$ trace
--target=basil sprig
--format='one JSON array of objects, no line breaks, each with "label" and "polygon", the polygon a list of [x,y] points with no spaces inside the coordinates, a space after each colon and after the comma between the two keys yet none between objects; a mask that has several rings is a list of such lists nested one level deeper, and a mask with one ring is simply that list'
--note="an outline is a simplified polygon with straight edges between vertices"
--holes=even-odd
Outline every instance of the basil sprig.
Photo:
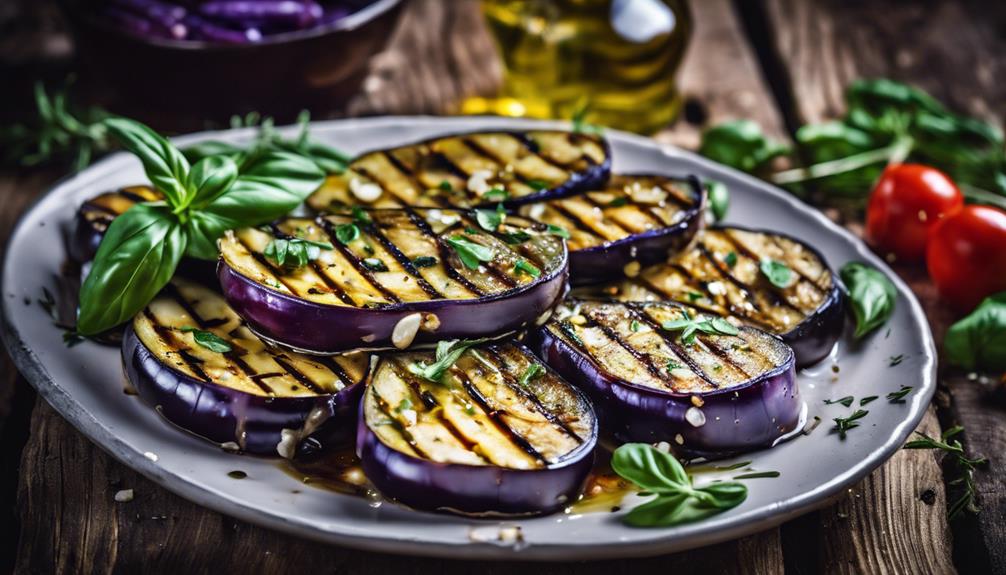
[{"label": "basil sprig", "polygon": [[435,355],[435,361],[429,364],[417,362],[407,366],[410,372],[428,381],[435,383],[442,383],[446,371],[452,367],[468,349],[484,342],[488,339],[475,339],[473,340],[447,340],[438,342]]},{"label": "basil sprig", "polygon": [[693,344],[699,332],[712,335],[723,335],[734,336],[739,334],[738,328],[723,318],[717,317],[707,318],[699,317],[693,318],[686,312],[682,311],[682,318],[663,322],[661,327],[668,331],[681,331],[681,341],[686,344]]},{"label": "basil sprig", "polygon": [[695,487],[682,465],[671,454],[660,451],[650,445],[641,443],[629,443],[621,446],[614,451],[611,462],[612,469],[620,476],[647,492],[656,495],[654,499],[632,509],[623,519],[628,525],[640,527],[662,527],[697,521],[735,507],[747,498],[747,486],[735,481],[725,481],[713,483],[702,487]]},{"label": "basil sprig", "polygon": [[90,272],[81,289],[77,331],[84,335],[94,335],[121,324],[143,308],[171,278],[182,255],[202,259],[217,258],[216,240],[227,230],[264,223],[283,215],[297,206],[323,182],[324,174],[311,160],[285,152],[265,152],[240,170],[230,156],[207,156],[192,166],[175,146],[145,125],[123,118],[112,118],[104,121],[109,133],[140,160],[148,177],[165,201],[137,204],[113,221],[99,247]]},{"label": "basil sprig", "polygon": [[264,256],[274,261],[280,266],[296,269],[305,266],[310,262],[318,259],[322,250],[333,250],[333,245],[328,242],[320,242],[294,237],[289,238],[276,238],[270,241],[263,252]]},{"label": "basil sprig", "polygon": [[858,262],[849,262],[840,271],[840,276],[847,289],[852,306],[852,310],[856,321],[855,338],[859,339],[881,326],[888,320],[894,311],[897,294],[893,283],[880,271],[866,264]]},{"label": "basil sprig", "polygon": [[951,326],[944,339],[944,346],[949,362],[969,370],[982,369],[999,371],[1006,370],[1006,296],[1006,292],[1001,292],[985,299],[974,311]]}]

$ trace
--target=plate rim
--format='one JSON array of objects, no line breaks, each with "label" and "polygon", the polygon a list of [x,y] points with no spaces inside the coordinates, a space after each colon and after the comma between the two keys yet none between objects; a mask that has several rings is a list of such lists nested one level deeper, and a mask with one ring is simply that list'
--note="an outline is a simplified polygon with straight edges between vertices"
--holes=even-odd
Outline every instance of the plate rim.
[{"label": "plate rim", "polygon": [[[926,361],[920,366],[923,378],[908,407],[909,411],[882,445],[874,448],[855,466],[810,490],[729,518],[727,526],[713,519],[695,524],[691,536],[674,538],[665,530],[654,530],[658,535],[641,540],[612,541],[604,545],[589,547],[559,544],[531,544],[520,549],[465,541],[441,541],[434,545],[417,537],[376,537],[371,534],[329,530],[321,531],[306,523],[293,521],[290,517],[272,514],[220,491],[197,485],[155,463],[124,443],[91,413],[83,411],[67,391],[56,383],[10,319],[11,298],[4,297],[0,310],[0,335],[16,367],[42,398],[87,438],[113,458],[175,494],[214,511],[261,526],[324,543],[377,552],[447,558],[552,561],[568,560],[572,551],[578,560],[653,556],[718,543],[759,532],[830,503],[844,489],[855,484],[892,457],[920,423],[935,393],[937,380],[937,350],[925,313],[911,289],[882,259],[871,252],[859,238],[826,217],[821,211],[771,184],[678,147],[643,136],[610,129],[604,135],[658,151],[664,155],[689,162],[702,170],[727,173],[744,185],[775,197],[797,212],[810,218],[851,246],[859,259],[884,271],[906,303],[911,317],[923,326],[921,337]],[[398,125],[435,125],[447,134],[462,130],[555,128],[568,129],[568,122],[480,116],[385,116],[311,122],[312,131],[332,129],[370,129]],[[0,286],[7,287],[9,256],[26,220],[47,198],[68,187],[85,186],[101,180],[130,154],[116,151],[78,173],[62,177],[30,203],[18,217],[4,250]],[[253,138],[255,128],[236,129],[204,131],[171,138],[177,146],[221,136],[234,142]],[[298,126],[279,127],[280,133],[292,133]]]}]

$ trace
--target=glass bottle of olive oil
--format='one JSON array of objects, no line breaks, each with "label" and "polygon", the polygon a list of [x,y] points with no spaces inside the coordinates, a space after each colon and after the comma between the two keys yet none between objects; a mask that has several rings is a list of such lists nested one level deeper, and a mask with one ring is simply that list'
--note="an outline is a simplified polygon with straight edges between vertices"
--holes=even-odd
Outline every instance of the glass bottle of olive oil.
[{"label": "glass bottle of olive oil", "polygon": [[655,132],[673,120],[682,105],[674,77],[681,63],[691,28],[691,16],[685,0],[482,0],[488,25],[499,47],[504,67],[504,83],[499,98],[471,98],[462,105],[464,113],[551,118],[581,117],[587,122],[643,133]]}]

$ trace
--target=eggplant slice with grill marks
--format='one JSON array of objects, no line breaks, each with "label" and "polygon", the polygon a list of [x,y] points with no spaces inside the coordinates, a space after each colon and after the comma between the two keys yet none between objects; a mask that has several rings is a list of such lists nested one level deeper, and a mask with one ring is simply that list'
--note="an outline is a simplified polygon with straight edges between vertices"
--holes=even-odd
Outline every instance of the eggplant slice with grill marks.
[{"label": "eggplant slice with grill marks", "polygon": [[156,201],[164,199],[158,192],[147,186],[133,186],[103,193],[86,201],[79,207],[75,217],[73,232],[68,244],[70,259],[80,264],[92,261],[108,227],[114,219],[138,203]]},{"label": "eggplant slice with grill marks", "polygon": [[[636,277],[584,289],[578,295],[611,298],[621,301],[648,301],[673,300],[703,312],[733,317],[745,324],[779,335],[795,352],[798,367],[812,365],[827,356],[840,336],[844,326],[844,293],[839,279],[819,252],[810,246],[784,234],[733,227],[718,227],[705,230],[695,247],[669,262],[645,268]],[[790,282],[785,288],[773,285],[759,268],[765,258],[786,264],[790,271]]]},{"label": "eggplant slice with grill marks", "polygon": [[[221,240],[221,258],[218,274],[224,293],[235,310],[262,336],[296,349],[327,355],[362,348],[373,349],[402,348],[447,339],[503,336],[543,317],[566,291],[567,253],[563,239],[550,233],[545,226],[510,215],[492,232],[481,227],[476,214],[468,210],[378,210],[325,216],[317,219],[285,219],[266,231],[250,228],[231,233]],[[320,249],[316,259],[298,268],[282,267],[265,255],[272,240],[295,237],[332,244],[332,249]]]},{"label": "eggplant slice with grill marks", "polygon": [[616,278],[632,272],[633,268],[662,262],[687,248],[704,225],[703,212],[706,192],[696,177],[684,179],[653,175],[613,175],[605,187],[578,195],[520,206],[519,213],[533,220],[557,226],[569,232],[570,276],[573,285],[583,285]]},{"label": "eggplant slice with grill marks", "polygon": [[377,208],[409,206],[468,208],[502,203],[511,206],[553,197],[559,197],[602,186],[610,174],[610,149],[603,137],[562,131],[529,131],[525,132],[479,132],[444,136],[409,145],[366,153],[353,160],[345,173],[331,176],[323,186],[307,200],[311,208],[322,213],[349,206],[364,204]]},{"label": "eggplant slice with grill marks", "polygon": [[[793,351],[777,337],[750,327],[734,327],[723,319],[700,315],[683,306],[668,302],[633,303],[566,300],[558,310],[556,316],[535,334],[537,354],[565,379],[589,392],[601,421],[625,441],[669,442],[675,450],[690,456],[714,457],[766,447],[798,427],[803,407],[796,381]],[[700,325],[693,334],[682,328],[680,320],[722,323]]]},{"label": "eggplant slice with grill marks", "polygon": [[121,350],[127,376],[143,400],[173,424],[230,450],[291,457],[301,441],[308,438],[325,443],[352,440],[359,402],[370,363],[369,353],[349,354],[335,358],[309,357],[270,346],[252,333],[219,293],[197,284],[176,278],[128,325]]},{"label": "eggplant slice with grill marks", "polygon": [[577,499],[591,467],[597,438],[597,424],[592,407],[584,396],[546,367],[524,347],[512,342],[468,348],[444,373],[441,381],[433,382],[417,374],[418,368],[437,361],[433,352],[385,354],[378,363],[365,392],[358,426],[357,449],[366,476],[385,496],[417,509],[479,515],[534,515],[558,511]]}]

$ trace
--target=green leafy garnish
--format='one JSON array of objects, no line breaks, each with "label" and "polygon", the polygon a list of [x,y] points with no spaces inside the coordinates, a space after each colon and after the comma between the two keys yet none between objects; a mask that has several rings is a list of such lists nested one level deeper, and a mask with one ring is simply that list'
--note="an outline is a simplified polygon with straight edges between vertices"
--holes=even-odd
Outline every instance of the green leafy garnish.
[{"label": "green leafy garnish", "polygon": [[531,381],[545,374],[545,370],[543,366],[537,363],[531,363],[520,376],[519,383],[522,387],[528,387]]},{"label": "green leafy garnish", "polygon": [[868,396],[860,399],[859,404],[859,406],[864,406],[874,401],[880,397],[878,396]]},{"label": "green leafy garnish", "polygon": [[522,231],[506,233],[502,234],[502,238],[505,243],[513,245],[519,245],[529,240],[533,237],[526,232]]},{"label": "green leafy garnish", "polygon": [[514,273],[523,273],[535,278],[540,277],[542,271],[525,259],[518,259],[514,265]]},{"label": "green leafy garnish", "polygon": [[949,486],[962,486],[961,496],[948,506],[948,519],[956,519],[964,510],[973,513],[978,513],[977,501],[973,473],[977,467],[988,463],[988,459],[983,457],[970,458],[959,440],[953,438],[965,430],[959,425],[951,428],[942,433],[940,439],[933,438],[921,432],[914,432],[920,437],[904,444],[904,449],[936,449],[944,452],[953,458],[959,474],[957,478],[950,481]]},{"label": "green leafy garnish", "polygon": [[408,365],[409,371],[415,375],[433,383],[442,383],[444,374],[469,348],[484,343],[488,339],[478,339],[474,340],[452,340],[439,342],[436,349],[435,361],[429,365],[419,362]]},{"label": "green leafy garnish", "polygon": [[345,223],[335,227],[335,234],[338,241],[343,244],[347,245],[360,237],[360,229],[353,223]]},{"label": "green leafy garnish", "polygon": [[903,353],[898,355],[889,357],[888,363],[889,367],[894,367],[901,364],[906,356]]},{"label": "green leafy garnish", "polygon": [[330,250],[334,248],[329,242],[320,242],[293,237],[291,238],[275,238],[269,242],[263,252],[264,256],[272,260],[282,267],[299,268],[317,259],[320,255],[321,250]]},{"label": "green leafy garnish", "polygon": [[366,269],[372,272],[387,272],[389,269],[382,259],[374,257],[368,257],[361,260],[361,265]]},{"label": "green leafy garnish", "polygon": [[712,335],[726,335],[735,336],[739,334],[738,328],[724,319],[718,317],[706,318],[699,317],[691,318],[687,312],[682,311],[683,318],[664,322],[661,327],[668,331],[681,331],[680,339],[683,343],[688,344],[694,343],[696,336],[699,332]]},{"label": "green leafy garnish", "polygon": [[762,171],[772,159],[789,153],[789,147],[768,138],[756,122],[749,120],[735,120],[722,123],[711,128],[704,133],[699,153],[713,160],[747,172],[755,172]]},{"label": "green leafy garnish", "polygon": [[109,134],[140,159],[150,182],[166,199],[162,202],[138,204],[112,221],[94,259],[92,268],[81,289],[77,329],[83,335],[94,335],[124,322],[146,306],[171,278],[182,256],[206,259],[217,259],[216,241],[229,229],[258,225],[284,215],[304,201],[322,182],[325,176],[315,163],[300,156],[284,152],[265,152],[239,167],[229,156],[209,156],[192,165],[172,144],[145,125],[123,118],[111,118],[104,122]]},{"label": "green leafy garnish", "polygon": [[430,256],[420,256],[411,261],[416,268],[422,268],[435,266],[437,262],[437,258]]},{"label": "green leafy garnish", "polygon": [[541,191],[550,188],[550,183],[546,181],[542,180],[533,179],[527,181],[526,184],[534,190],[537,191]]},{"label": "green leafy garnish", "polygon": [[546,230],[548,234],[568,239],[571,237],[569,232],[564,228],[557,225],[551,224],[547,224]]},{"label": "green leafy garnish", "polygon": [[970,314],[953,324],[948,330],[944,340],[944,347],[949,363],[970,370],[981,369],[999,371],[1006,370],[1006,314],[1006,291],[985,298]]},{"label": "green leafy garnish", "polygon": [[908,386],[902,386],[898,391],[892,392],[886,395],[886,397],[890,403],[899,403],[903,402],[905,397],[910,394],[914,387]]},{"label": "green leafy garnish", "polygon": [[673,359],[668,359],[666,363],[666,368],[668,371],[672,371],[676,369],[681,369],[685,368],[685,365]]},{"label": "green leafy garnish", "polygon": [[840,271],[840,275],[847,289],[856,321],[855,338],[861,338],[884,324],[893,313],[897,295],[893,283],[880,271],[863,263],[852,262],[845,265]]},{"label": "green leafy garnish", "polygon": [[486,192],[482,195],[482,199],[489,201],[502,201],[506,200],[509,196],[509,192],[503,188],[497,186],[492,188]]},{"label": "green leafy garnish", "polygon": [[715,222],[721,221],[726,215],[729,205],[729,190],[726,185],[721,182],[709,179],[706,183],[710,211]]},{"label": "green leafy garnish", "polygon": [[506,212],[502,204],[498,204],[495,210],[480,209],[475,211],[476,219],[480,227],[487,231],[493,232],[496,231],[505,219]]},{"label": "green leafy garnish", "polygon": [[459,235],[456,235],[446,239],[449,246],[453,248],[461,261],[468,269],[477,270],[481,262],[488,262],[493,260],[493,248],[473,242]]},{"label": "green leafy garnish", "polygon": [[373,222],[368,212],[362,208],[358,206],[352,206],[351,214],[355,223],[360,226],[365,226]]},{"label": "green leafy garnish", "polygon": [[723,260],[729,268],[733,268],[736,264],[738,260],[738,257],[735,251],[731,251],[726,254]]},{"label": "green leafy garnish", "polygon": [[192,326],[186,326],[181,328],[181,332],[192,332],[194,340],[197,344],[211,351],[219,353],[227,353],[233,350],[231,345],[225,340],[213,333],[208,331],[202,330]]},{"label": "green leafy garnish", "polygon": [[761,472],[754,472],[742,474],[737,476],[733,477],[734,480],[751,479],[764,478],[776,478],[782,475],[777,471],[763,471]]},{"label": "green leafy garnish", "polygon": [[394,410],[397,414],[410,409],[414,406],[409,398],[403,398],[395,408]]},{"label": "green leafy garnish", "polygon": [[443,191],[449,192],[453,191],[453,187],[449,180],[443,180],[439,183],[438,188]]},{"label": "green leafy garnish", "polygon": [[743,484],[732,481],[715,482],[703,487],[695,487],[685,470],[673,455],[658,450],[651,445],[639,443],[629,443],[621,446],[614,451],[611,462],[612,469],[622,478],[634,484],[655,498],[631,510],[622,520],[629,525],[639,527],[664,527],[697,521],[735,507],[747,498],[747,488]]},{"label": "green leafy garnish", "polygon": [[866,416],[869,412],[865,410],[859,409],[849,416],[845,417],[834,418],[835,425],[833,429],[838,432],[840,438],[844,440],[848,431],[859,426],[859,420]]},{"label": "green leafy garnish", "polygon": [[762,273],[771,284],[779,288],[784,288],[788,287],[791,281],[793,274],[792,270],[783,262],[769,258],[763,258],[760,262],[759,268]]},{"label": "green leafy garnish", "polygon": [[851,406],[854,401],[854,397],[850,395],[836,400],[826,399],[825,398],[824,403],[829,405],[834,404],[840,404],[847,408]]},{"label": "green leafy garnish", "polygon": [[638,332],[642,328],[642,324],[637,320],[633,319],[630,323],[630,331],[634,332]]},{"label": "green leafy garnish", "polygon": [[623,207],[629,204],[629,200],[626,196],[622,196],[613,199],[607,203],[607,207]]}]

